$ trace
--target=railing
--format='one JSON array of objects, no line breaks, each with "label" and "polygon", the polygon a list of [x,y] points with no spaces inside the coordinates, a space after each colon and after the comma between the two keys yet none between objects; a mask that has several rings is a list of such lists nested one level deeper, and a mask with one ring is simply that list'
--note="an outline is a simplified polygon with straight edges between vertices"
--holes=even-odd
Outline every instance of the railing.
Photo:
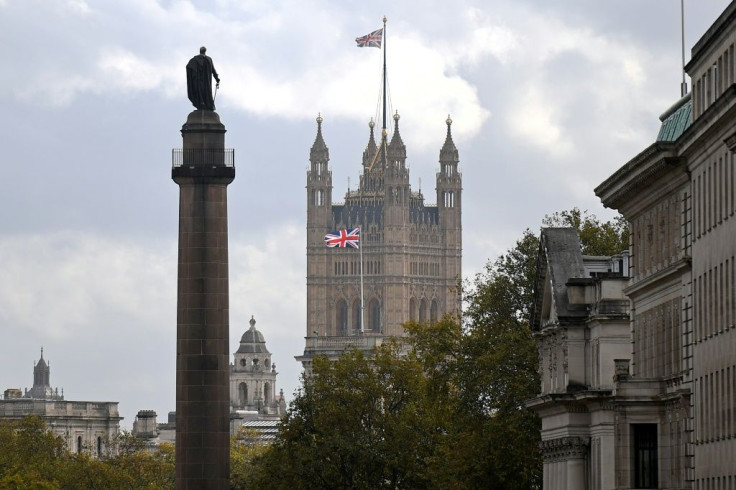
[{"label": "railing", "polygon": [[234,149],[184,149],[176,148],[172,150],[172,168],[185,166],[192,167],[234,167]]},{"label": "railing", "polygon": [[306,350],[318,350],[333,349],[337,348],[341,350],[347,346],[351,346],[360,349],[370,349],[382,344],[383,340],[383,336],[364,335],[359,335],[355,336],[341,336],[321,337],[317,336],[311,337],[307,337],[306,342]]}]

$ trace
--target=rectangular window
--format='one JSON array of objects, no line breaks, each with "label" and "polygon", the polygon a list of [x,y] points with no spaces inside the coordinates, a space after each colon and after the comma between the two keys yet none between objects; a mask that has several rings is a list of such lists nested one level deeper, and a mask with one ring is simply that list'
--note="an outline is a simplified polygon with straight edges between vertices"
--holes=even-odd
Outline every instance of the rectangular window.
[{"label": "rectangular window", "polygon": [[634,475],[633,487],[643,489],[658,488],[658,465],[657,430],[657,424],[631,424],[633,443],[633,463]]}]

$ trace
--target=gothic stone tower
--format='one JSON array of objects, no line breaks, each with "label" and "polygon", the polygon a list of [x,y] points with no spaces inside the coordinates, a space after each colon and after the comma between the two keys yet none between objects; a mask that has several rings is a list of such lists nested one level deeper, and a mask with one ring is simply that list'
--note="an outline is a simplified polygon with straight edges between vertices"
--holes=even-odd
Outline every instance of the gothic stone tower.
[{"label": "gothic stone tower", "polygon": [[[406,161],[406,149],[399,131],[399,114],[394,116],[394,131],[389,143],[384,133],[378,146],[374,134],[374,122],[370,123],[369,141],[363,155],[359,188],[346,193],[344,203],[332,203],[332,175],[328,168],[329,151],[322,135],[322,117],[317,117],[317,135],[310,153],[310,168],[307,174],[307,333],[304,355],[296,357],[308,371],[313,355],[323,354],[336,359],[348,344],[367,350],[381,343],[384,337],[403,335],[402,324],[407,321],[435,321],[446,313],[458,313],[460,308],[458,282],[461,276],[462,241],[461,210],[462,179],[458,169],[458,152],[451,135],[452,119],[447,119],[447,136],[440,152],[440,171],[436,177],[437,205],[426,205],[421,191],[412,193]],[[360,251],[353,249],[334,249],[325,247],[324,236],[331,230],[361,227],[364,286],[364,325],[361,333]]]},{"label": "gothic stone tower", "polygon": [[172,178],[180,187],[177,314],[176,401],[176,473],[177,489],[209,488],[226,489],[229,485],[229,310],[228,273],[227,185],[233,181],[235,175],[232,150],[226,150],[224,144],[225,128],[215,111],[197,109],[190,114],[182,129],[183,149],[174,151]]}]

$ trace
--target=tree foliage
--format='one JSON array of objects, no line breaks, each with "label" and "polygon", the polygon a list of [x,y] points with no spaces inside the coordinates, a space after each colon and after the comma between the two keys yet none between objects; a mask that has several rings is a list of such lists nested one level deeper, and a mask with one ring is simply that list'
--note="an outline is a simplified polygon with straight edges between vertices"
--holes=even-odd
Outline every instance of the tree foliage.
[{"label": "tree foliage", "polygon": [[303,386],[289,409],[276,442],[257,462],[259,470],[253,486],[259,488],[268,484],[274,488],[319,489],[342,488],[367,489],[392,488],[429,488],[428,473],[433,449],[441,432],[434,420],[437,416],[426,397],[426,379],[421,365],[413,355],[399,356],[400,344],[392,343],[380,346],[369,360],[358,350],[349,350],[335,363],[321,357],[314,358],[312,377]]},{"label": "tree foliage", "polygon": [[583,253],[587,255],[609,256],[617,254],[628,249],[629,237],[629,231],[627,223],[623,216],[617,215],[612,221],[602,222],[596,217],[576,207],[571,210],[558,212],[545,216],[542,226],[553,227],[572,227],[576,229],[580,238]]},{"label": "tree foliage", "polygon": [[253,462],[255,458],[263,454],[266,449],[265,443],[259,439],[259,435],[253,430],[241,426],[237,433],[231,437],[230,450],[230,488],[234,490],[239,490],[249,488],[248,482],[254,478],[254,471]]},{"label": "tree foliage", "polygon": [[155,448],[148,448],[143,442],[127,433],[123,433],[113,441],[108,441],[109,455],[102,460],[95,459],[85,452],[78,454],[68,452],[62,439],[48,430],[40,417],[32,416],[19,420],[0,422],[0,488],[19,489],[159,489],[174,488],[174,455],[173,446],[165,443]]}]

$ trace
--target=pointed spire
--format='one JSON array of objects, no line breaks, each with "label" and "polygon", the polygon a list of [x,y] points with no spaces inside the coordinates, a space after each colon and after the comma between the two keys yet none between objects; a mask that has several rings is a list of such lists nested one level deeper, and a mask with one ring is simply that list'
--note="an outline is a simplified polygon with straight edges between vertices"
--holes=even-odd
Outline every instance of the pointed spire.
[{"label": "pointed spire", "polygon": [[400,116],[397,110],[393,117],[395,124],[394,132],[392,136],[391,141],[389,144],[389,152],[390,160],[394,161],[397,160],[402,160],[406,158],[406,147],[404,144],[399,131],[399,122]]},{"label": "pointed spire", "polygon": [[447,128],[447,132],[446,139],[443,146],[440,151],[440,162],[445,163],[455,163],[459,162],[458,150],[453,141],[451,132],[451,128],[452,120],[449,114],[446,120]]},{"label": "pointed spire", "polygon": [[34,367],[34,369],[37,368],[39,369],[48,367],[48,365],[44,359],[43,356],[43,347],[41,347],[41,355],[39,360]]},{"label": "pointed spire", "polygon": [[323,119],[320,112],[316,120],[318,128],[317,129],[317,134],[313,145],[310,151],[310,161],[319,161],[324,162],[329,160],[329,151],[325,142],[322,135],[321,126]]},{"label": "pointed spire", "polygon": [[363,153],[363,167],[369,167],[373,162],[373,160],[378,150],[374,134],[375,123],[372,117],[369,123],[370,133],[369,140],[367,144],[366,148]]}]

